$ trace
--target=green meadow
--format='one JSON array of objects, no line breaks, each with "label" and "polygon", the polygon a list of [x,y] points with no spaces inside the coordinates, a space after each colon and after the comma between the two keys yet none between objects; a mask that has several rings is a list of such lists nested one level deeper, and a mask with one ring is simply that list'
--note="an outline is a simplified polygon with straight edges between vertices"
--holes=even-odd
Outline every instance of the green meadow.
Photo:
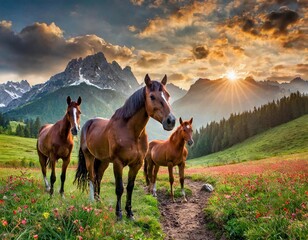
[{"label": "green meadow", "polygon": [[[228,239],[306,239],[308,232],[308,173],[305,167],[299,168],[308,164],[308,116],[304,116],[293,121],[270,130],[224,151],[201,158],[188,160],[188,169],[197,171],[186,176],[192,179],[214,184],[215,189],[204,211],[211,230],[216,231],[218,239],[223,235]],[[0,135],[0,239],[161,239],[165,238],[160,221],[162,217],[159,212],[157,199],[144,193],[145,184],[142,171],[138,174],[133,195],[132,207],[137,221],[130,221],[124,217],[122,222],[116,222],[115,209],[116,199],[112,165],[108,168],[102,181],[101,196],[101,202],[89,202],[88,193],[77,190],[73,182],[77,160],[77,154],[78,143],[76,143],[65,185],[65,199],[61,198],[58,192],[60,185],[61,159],[57,165],[57,178],[54,195],[51,199],[45,191],[36,153],[36,140],[4,135]],[[264,173],[243,175],[240,173],[226,174],[222,171],[218,174],[211,175],[209,165],[224,165],[228,163],[248,162],[259,159],[263,161],[254,161],[254,166],[259,163],[258,167],[264,167]],[[278,172],[270,169],[265,169],[267,165],[262,165],[266,160],[270,161],[274,157],[282,167],[288,165],[287,171]],[[168,195],[169,184],[167,175],[163,172],[159,175],[158,184],[159,189],[165,188]],[[295,158],[303,164],[292,167],[292,161],[287,161]],[[175,184],[176,196],[181,198],[177,178]],[[122,202],[123,213],[125,205],[126,191],[124,191]],[[124,170],[124,186],[127,178],[127,168]],[[208,169],[207,173],[197,173],[201,169]],[[191,189],[185,189],[189,196]],[[51,170],[48,169],[48,178]]]}]

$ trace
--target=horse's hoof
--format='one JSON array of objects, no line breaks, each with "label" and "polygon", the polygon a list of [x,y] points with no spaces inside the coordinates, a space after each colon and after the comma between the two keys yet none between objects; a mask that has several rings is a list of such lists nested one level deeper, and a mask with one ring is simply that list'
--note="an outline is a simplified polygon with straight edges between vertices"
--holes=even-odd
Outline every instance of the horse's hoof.
[{"label": "horse's hoof", "polygon": [[152,195],[154,196],[152,197],[157,197],[157,193],[155,192],[154,191]]},{"label": "horse's hoof", "polygon": [[117,221],[121,221],[122,219],[122,212],[116,212]]},{"label": "horse's hoof", "polygon": [[134,215],[127,215],[127,218],[132,221],[135,221],[135,219]]},{"label": "horse's hoof", "polygon": [[50,187],[46,188],[45,187],[45,191],[48,193],[50,193]]},{"label": "horse's hoof", "polygon": [[188,202],[186,198],[185,199],[184,197],[182,202],[187,203]]}]

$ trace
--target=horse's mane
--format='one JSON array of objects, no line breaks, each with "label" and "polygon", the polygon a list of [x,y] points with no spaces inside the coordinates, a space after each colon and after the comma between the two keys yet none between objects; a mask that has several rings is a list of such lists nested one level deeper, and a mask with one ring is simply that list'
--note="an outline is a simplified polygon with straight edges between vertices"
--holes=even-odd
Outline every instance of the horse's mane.
[{"label": "horse's mane", "polygon": [[116,111],[112,117],[112,119],[122,119],[127,120],[131,118],[145,103],[145,87],[142,88],[134,92],[126,101],[123,106],[116,110]]},{"label": "horse's mane", "polygon": [[[145,88],[147,87],[143,87],[133,93],[126,101],[123,106],[116,110],[115,114],[110,118],[115,120],[119,119],[123,119],[127,121],[139,110],[145,105]],[[160,83],[156,81],[152,81],[152,85],[151,86],[150,91],[154,91],[157,90],[162,91],[162,87]]]}]

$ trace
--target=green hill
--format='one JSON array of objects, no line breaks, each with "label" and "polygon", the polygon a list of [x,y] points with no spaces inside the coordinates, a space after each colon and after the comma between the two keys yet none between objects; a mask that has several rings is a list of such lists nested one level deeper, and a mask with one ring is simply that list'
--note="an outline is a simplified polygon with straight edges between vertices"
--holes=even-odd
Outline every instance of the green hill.
[{"label": "green hill", "polygon": [[64,115],[66,108],[66,100],[67,96],[71,96],[72,99],[76,101],[79,95],[82,97],[81,109],[82,113],[81,121],[82,123],[89,119],[97,116],[100,117],[110,117],[118,107],[122,105],[127,97],[120,93],[108,89],[102,90],[95,87],[84,84],[79,84],[81,85],[62,88],[54,92],[32,102],[26,104],[16,109],[10,111],[4,114],[11,118],[18,119],[23,119],[40,117],[42,123],[53,123],[62,118]]},{"label": "green hill", "polygon": [[187,161],[188,166],[195,165],[202,165],[206,166],[217,165],[221,165],[245,161],[262,159],[270,157],[287,155],[297,153],[308,152],[308,115],[304,115],[304,116],[287,123],[271,129],[263,133],[250,138],[243,142],[225,150],[212,154],[198,158],[192,159]]},{"label": "green hill", "polygon": [[[3,166],[17,167],[24,166],[26,167],[31,166],[39,166],[39,162],[37,153],[36,148],[36,139],[32,138],[27,138],[0,134],[0,167]],[[71,161],[72,165],[77,163],[77,149],[79,146],[78,139],[74,137],[75,141],[74,148],[72,155]],[[62,165],[62,161],[61,162]]]}]

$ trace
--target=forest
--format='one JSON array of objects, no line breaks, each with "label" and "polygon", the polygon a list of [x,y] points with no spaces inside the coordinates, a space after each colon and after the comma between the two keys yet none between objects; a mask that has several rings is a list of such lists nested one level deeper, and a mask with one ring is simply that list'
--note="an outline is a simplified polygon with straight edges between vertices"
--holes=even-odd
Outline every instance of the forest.
[{"label": "forest", "polygon": [[189,151],[188,159],[190,159],[206,155],[223,150],[243,141],[255,135],[263,132],[269,129],[297,118],[308,113],[308,96],[299,92],[296,92],[277,100],[261,106],[250,111],[246,111],[242,113],[235,114],[231,114],[227,120],[223,119],[219,122],[212,122],[201,128],[195,131],[193,137],[195,144]]}]

